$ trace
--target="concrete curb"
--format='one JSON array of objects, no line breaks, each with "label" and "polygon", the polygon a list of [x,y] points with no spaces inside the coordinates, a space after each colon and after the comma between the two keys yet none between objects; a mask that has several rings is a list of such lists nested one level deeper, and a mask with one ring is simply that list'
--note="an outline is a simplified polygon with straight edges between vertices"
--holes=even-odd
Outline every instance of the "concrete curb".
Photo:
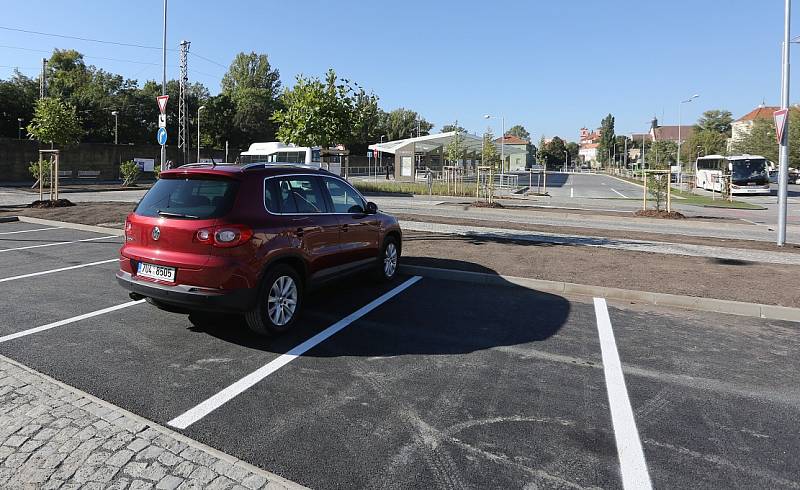
[{"label": "concrete curb", "polygon": [[647,304],[676,307],[686,309],[713,312],[765,319],[800,322],[800,308],[796,308],[725,300],[632,290],[519,277],[408,265],[401,265],[399,272],[431,278],[500,286],[510,286],[514,285],[545,292],[602,297],[611,300],[628,301]]},{"label": "concrete curb", "polygon": [[5,356],[0,355],[0,359],[44,380],[109,409],[159,432],[164,435],[184,443],[189,446],[209,454],[216,458],[266,478],[268,482],[278,484],[288,489],[304,489],[308,488],[298,484],[246,462],[228,454],[194,440],[188,437],[135,414],[69,385],[68,385]]},{"label": "concrete curb", "polygon": [[124,230],[120,229],[73,223],[23,216],[17,216],[17,220],[24,222],[73,229],[117,236],[124,236]]}]

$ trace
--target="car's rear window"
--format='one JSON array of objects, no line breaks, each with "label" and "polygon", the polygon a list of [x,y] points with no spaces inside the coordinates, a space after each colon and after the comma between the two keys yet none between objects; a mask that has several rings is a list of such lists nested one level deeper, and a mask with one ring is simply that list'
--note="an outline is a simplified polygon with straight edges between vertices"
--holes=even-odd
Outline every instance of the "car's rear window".
[{"label": "car's rear window", "polygon": [[225,179],[192,178],[190,179],[160,179],[144,197],[137,207],[135,213],[141,216],[186,219],[204,219],[217,218],[223,216],[229,212],[233,204],[238,188],[238,182]]}]

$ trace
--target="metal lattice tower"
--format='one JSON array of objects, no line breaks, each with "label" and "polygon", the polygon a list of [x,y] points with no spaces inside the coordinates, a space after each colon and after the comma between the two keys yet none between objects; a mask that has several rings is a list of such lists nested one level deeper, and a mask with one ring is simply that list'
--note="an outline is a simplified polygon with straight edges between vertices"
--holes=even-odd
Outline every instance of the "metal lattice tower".
[{"label": "metal lattice tower", "polygon": [[188,163],[188,147],[187,143],[188,127],[188,110],[186,102],[186,96],[188,76],[187,67],[187,57],[190,45],[190,42],[185,40],[180,43],[180,76],[179,83],[178,132],[178,147],[181,152],[183,159],[183,164]]}]

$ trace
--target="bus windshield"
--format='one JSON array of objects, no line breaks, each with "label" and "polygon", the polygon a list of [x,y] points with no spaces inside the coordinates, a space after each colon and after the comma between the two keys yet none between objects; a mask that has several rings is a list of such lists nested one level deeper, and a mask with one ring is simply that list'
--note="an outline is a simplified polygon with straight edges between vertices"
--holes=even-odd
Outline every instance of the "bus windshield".
[{"label": "bus windshield", "polygon": [[743,159],[741,160],[732,160],[732,180],[739,181],[767,177],[767,167],[765,159]]}]

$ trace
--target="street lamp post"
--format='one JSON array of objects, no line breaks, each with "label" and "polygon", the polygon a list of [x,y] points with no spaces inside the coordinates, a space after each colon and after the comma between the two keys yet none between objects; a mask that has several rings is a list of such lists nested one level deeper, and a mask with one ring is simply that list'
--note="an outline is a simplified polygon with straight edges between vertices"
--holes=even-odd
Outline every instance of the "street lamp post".
[{"label": "street lamp post", "polygon": [[[788,154],[789,150],[788,141],[788,128],[789,122],[787,117],[784,130],[782,141],[780,141],[779,152],[779,174],[778,179],[779,183],[778,196],[778,220],[777,245],[781,247],[785,245],[787,217],[788,177]],[[790,48],[790,24],[791,0],[785,0],[784,35],[784,39],[782,49],[782,70],[781,93],[781,109],[788,109],[789,105],[789,98],[790,66],[789,62]]]},{"label": "street lamp post", "polygon": [[117,145],[118,143],[118,110],[117,112],[116,110],[111,112],[111,115],[113,115],[115,119],[115,133],[114,144]]},{"label": "street lamp post", "polygon": [[681,110],[683,104],[692,102],[694,99],[699,97],[699,94],[694,94],[689,98],[680,102],[678,109],[678,138],[677,161],[678,171],[682,173],[681,162],[681,147],[682,143],[681,138]]},{"label": "street lamp post", "polygon": [[[163,0],[163,27],[162,50],[162,96],[167,96],[167,14],[168,0]],[[166,159],[166,145],[161,145],[160,160],[161,170],[167,170]]]},{"label": "street lamp post", "polygon": [[[380,167],[383,167],[382,162],[382,156],[383,152],[381,151],[379,151],[379,161]],[[387,135],[381,135],[380,138],[380,142],[382,145],[384,137],[387,137]],[[375,179],[377,180],[377,176],[378,170],[376,167],[375,175]]]},{"label": "street lamp post", "polygon": [[207,107],[204,105],[200,105],[202,106],[198,107],[197,114],[197,162],[201,161],[200,160],[200,131],[201,127],[200,120],[200,115],[201,111],[205,109]]},{"label": "street lamp post", "polygon": [[486,119],[501,119],[502,134],[501,135],[501,187],[505,179],[504,178],[505,163],[504,152],[505,128],[505,120],[504,116],[497,117],[492,115],[487,114],[483,116]]},{"label": "street lamp post", "polygon": [[23,125],[22,127],[23,118],[18,118],[18,139],[21,140],[22,138],[22,133]]}]

